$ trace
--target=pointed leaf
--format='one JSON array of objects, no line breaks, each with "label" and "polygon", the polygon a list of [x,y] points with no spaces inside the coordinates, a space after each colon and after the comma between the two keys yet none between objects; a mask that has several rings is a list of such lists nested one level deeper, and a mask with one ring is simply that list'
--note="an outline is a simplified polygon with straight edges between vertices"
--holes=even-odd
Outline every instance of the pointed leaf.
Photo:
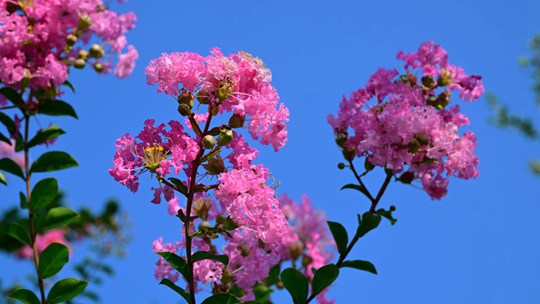
[{"label": "pointed leaf", "polygon": [[64,245],[57,243],[51,243],[40,255],[38,271],[41,278],[45,279],[51,277],[59,272],[68,261],[69,259],[69,249]]},{"label": "pointed leaf", "polygon": [[327,223],[333,236],[339,252],[341,256],[345,253],[348,243],[348,234],[346,230],[340,223],[336,222],[328,221]]},{"label": "pointed leaf", "polygon": [[368,233],[370,231],[376,228],[380,224],[381,218],[379,215],[370,213],[371,212],[367,212],[362,215],[362,219],[359,218],[359,225],[358,229],[357,234],[361,237]]},{"label": "pointed leaf", "polygon": [[19,223],[11,223],[7,225],[7,227],[2,233],[6,234],[16,239],[23,244],[28,245],[30,245],[29,234],[27,230],[22,227]]},{"label": "pointed leaf", "polygon": [[288,290],[292,297],[294,304],[303,304],[306,300],[308,296],[309,286],[308,282],[304,275],[299,271],[292,268],[288,268],[283,271],[281,275],[281,279],[286,289]]},{"label": "pointed leaf", "polygon": [[176,292],[184,298],[188,304],[192,303],[191,302],[190,298],[190,294],[185,290],[174,283],[168,279],[162,279],[159,284],[167,286]]},{"label": "pointed leaf", "polygon": [[1,184],[7,185],[7,182],[4,175],[0,172],[0,183],[3,183]]},{"label": "pointed leaf", "polygon": [[24,102],[18,92],[10,88],[4,87],[0,89],[0,94],[4,95],[7,99],[11,101],[14,105],[18,105]]},{"label": "pointed leaf", "polygon": [[80,280],[73,278],[67,278],[56,283],[51,289],[47,297],[47,304],[54,304],[68,301],[74,298],[84,291],[84,290],[88,284],[88,282]]},{"label": "pointed leaf", "polygon": [[20,193],[19,191],[20,204],[20,208],[23,209],[27,209],[28,207],[27,208],[28,203],[27,199],[24,193],[21,191]]},{"label": "pointed leaf", "polygon": [[180,180],[172,177],[167,179],[171,182],[178,188],[186,193],[188,192],[188,189],[186,185]]},{"label": "pointed leaf", "polygon": [[370,262],[362,260],[353,260],[351,261],[344,261],[341,266],[342,267],[347,267],[365,271],[370,272],[374,274],[378,274],[377,273],[375,266]]},{"label": "pointed leaf", "polygon": [[9,116],[2,112],[0,112],[0,123],[2,123],[7,129],[10,134],[12,134],[16,133],[17,128],[15,122]]},{"label": "pointed leaf", "polygon": [[242,303],[242,301],[236,297],[230,294],[222,293],[220,294],[215,294],[208,298],[204,300],[201,304],[233,304]]},{"label": "pointed leaf", "polygon": [[62,129],[57,126],[54,126],[54,125],[42,130],[39,130],[35,136],[29,141],[28,146],[30,148],[40,144],[45,143],[45,142],[53,139],[65,133]]},{"label": "pointed leaf", "polygon": [[70,155],[64,152],[58,151],[52,151],[43,154],[32,164],[30,172],[46,172],[60,170],[78,166],[78,164],[74,158]]},{"label": "pointed leaf", "polygon": [[56,207],[49,210],[44,217],[36,219],[37,229],[39,232],[43,232],[57,228],[63,227],[71,222],[76,219],[77,219],[78,215],[75,211],[65,207]]},{"label": "pointed leaf", "polygon": [[12,144],[10,139],[1,133],[0,134],[0,141],[2,141],[10,145],[11,146]]},{"label": "pointed leaf", "polygon": [[71,89],[72,92],[75,93],[75,89],[72,83],[66,80],[63,84],[64,85]]},{"label": "pointed leaf", "polygon": [[220,262],[226,266],[227,264],[228,266],[229,259],[227,255],[215,255],[209,252],[203,251],[197,251],[199,252],[195,252],[192,256],[192,261],[195,262],[207,259],[216,261]]},{"label": "pointed leaf", "polygon": [[371,196],[366,188],[360,185],[352,184],[347,184],[340,189],[342,190],[347,189],[351,189],[359,191],[365,195],[366,197],[370,198]]},{"label": "pointed leaf", "polygon": [[15,299],[23,303],[28,304],[39,304],[41,303],[37,296],[31,291],[26,289],[18,289],[14,291],[9,295],[9,298]]},{"label": "pointed leaf", "polygon": [[188,271],[188,266],[185,260],[181,257],[171,252],[158,252],[157,254],[163,257],[169,264],[183,275],[186,280],[189,276]]},{"label": "pointed leaf", "polygon": [[39,113],[52,116],[70,116],[75,118],[79,118],[78,117],[73,107],[64,101],[60,100],[46,100],[39,104],[38,114]]},{"label": "pointed leaf", "polygon": [[24,180],[25,179],[23,171],[19,165],[16,162],[9,158],[2,158],[4,159],[0,159],[0,170],[7,172],[19,177]]},{"label": "pointed leaf", "polygon": [[31,193],[30,206],[33,211],[38,211],[44,208],[48,205],[53,202],[58,195],[58,184],[56,178],[47,178],[38,182],[34,187]]},{"label": "pointed leaf", "polygon": [[312,291],[315,296],[320,293],[329,286],[335,281],[339,274],[339,268],[334,264],[328,264],[318,269],[315,274],[312,283]]}]

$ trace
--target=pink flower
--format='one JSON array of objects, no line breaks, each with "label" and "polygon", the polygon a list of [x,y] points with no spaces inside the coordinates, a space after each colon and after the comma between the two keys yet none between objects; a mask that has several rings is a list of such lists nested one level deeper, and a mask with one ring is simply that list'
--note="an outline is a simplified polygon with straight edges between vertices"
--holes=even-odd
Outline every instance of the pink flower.
[{"label": "pink flower", "polygon": [[[39,254],[48,247],[51,243],[57,243],[65,245],[69,248],[69,244],[66,240],[64,235],[64,231],[61,229],[56,229],[45,232],[44,234],[38,234],[36,237],[35,245],[37,249],[38,254]],[[31,247],[27,246],[23,246],[18,250],[17,255],[19,258],[26,259],[33,259],[33,251]]]},{"label": "pink flower", "polygon": [[120,78],[124,78],[128,76],[132,73],[133,70],[135,65],[135,61],[139,56],[137,50],[131,45],[129,46],[128,47],[128,52],[124,54],[119,55],[119,60],[116,67],[114,71],[115,76],[119,77]]}]

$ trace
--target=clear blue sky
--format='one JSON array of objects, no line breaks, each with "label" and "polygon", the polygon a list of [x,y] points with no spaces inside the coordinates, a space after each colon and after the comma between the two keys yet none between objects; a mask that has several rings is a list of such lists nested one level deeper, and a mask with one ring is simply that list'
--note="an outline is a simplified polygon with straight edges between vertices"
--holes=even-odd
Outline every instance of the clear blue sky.
[{"label": "clear blue sky", "polygon": [[[423,40],[434,40],[448,51],[451,63],[462,66],[468,73],[482,75],[486,89],[495,93],[515,110],[540,120],[538,109],[534,107],[530,76],[516,65],[518,56],[528,53],[528,42],[540,29],[540,1],[332,1],[256,1],[252,0],[138,1],[131,0],[118,9],[136,11],[139,20],[128,40],[138,48],[140,56],[133,75],[124,81],[110,76],[98,77],[89,70],[71,73],[78,93],[65,96],[78,110],[80,120],[55,120],[68,134],[60,138],[55,148],[71,152],[82,166],[59,173],[60,184],[74,205],[94,205],[97,209],[110,196],[119,199],[132,220],[133,240],[129,246],[127,259],[115,263],[116,276],[99,289],[105,303],[176,303],[178,296],[152,278],[156,255],[151,252],[151,244],[159,235],[170,241],[177,239],[180,223],[167,215],[166,205],[151,205],[150,182],[143,183],[140,192],[134,195],[111,178],[106,171],[111,166],[115,140],[123,134],[139,132],[146,117],[165,122],[179,117],[169,96],[155,94],[156,89],[145,84],[144,67],[163,52],[189,51],[207,54],[210,48],[217,46],[227,53],[243,50],[263,59],[273,73],[273,83],[291,113],[289,142],[279,154],[265,146],[257,161],[264,162],[281,182],[278,193],[287,193],[298,200],[303,192],[310,196],[314,205],[325,210],[330,220],[343,222],[350,232],[355,228],[356,213],[365,211],[369,205],[355,192],[339,191],[341,186],[352,181],[350,172],[337,170],[336,165],[341,159],[325,116],[336,112],[342,95],[359,88],[378,67],[395,67],[398,63],[395,57],[398,50],[414,51]],[[470,117],[479,142],[480,177],[471,181],[450,180],[449,195],[441,201],[433,201],[421,191],[393,183],[381,204],[397,206],[398,223],[392,227],[386,221],[357,245],[351,257],[372,261],[380,273],[376,275],[345,269],[329,294],[338,303],[540,303],[540,237],[538,186],[540,179],[530,173],[526,163],[532,156],[540,156],[540,146],[510,131],[497,129],[487,122],[491,112],[484,97],[473,104],[464,104],[462,108]],[[0,274],[28,269],[0,255]],[[288,294],[274,296],[275,303],[290,303]],[[377,186],[381,181],[375,177],[367,182]],[[9,202],[17,202],[16,196],[10,194]],[[7,205],[3,196],[1,209]]]}]

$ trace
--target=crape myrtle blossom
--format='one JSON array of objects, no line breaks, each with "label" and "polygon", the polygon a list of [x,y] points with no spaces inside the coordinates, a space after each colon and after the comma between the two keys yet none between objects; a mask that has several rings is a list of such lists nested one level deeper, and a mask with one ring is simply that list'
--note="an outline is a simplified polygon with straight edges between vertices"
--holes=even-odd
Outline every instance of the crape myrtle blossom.
[{"label": "crape myrtle blossom", "polygon": [[477,143],[475,135],[471,132],[459,133],[459,127],[470,124],[467,116],[461,113],[459,105],[452,103],[452,93],[457,90],[461,99],[465,101],[473,101],[479,98],[484,90],[480,76],[466,74],[462,68],[450,64],[447,53],[441,46],[429,41],[421,44],[417,52],[407,54],[400,51],[396,57],[406,63],[403,72],[393,69],[379,69],[369,79],[366,85],[342,100],[337,116],[329,115],[328,120],[336,135],[336,140],[343,150],[347,160],[352,161],[352,156],[365,157],[369,164],[390,169],[399,181],[409,183],[416,179],[421,182],[424,190],[434,199],[439,199],[446,195],[449,175],[467,179],[477,177],[478,158],[474,153]]}]

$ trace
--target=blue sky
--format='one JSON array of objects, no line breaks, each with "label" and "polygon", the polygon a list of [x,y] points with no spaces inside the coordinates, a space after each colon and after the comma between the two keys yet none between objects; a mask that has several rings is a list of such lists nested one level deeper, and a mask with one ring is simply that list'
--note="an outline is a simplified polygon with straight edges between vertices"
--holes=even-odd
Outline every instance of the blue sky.
[{"label": "blue sky", "polygon": [[[433,40],[448,51],[451,63],[461,66],[470,74],[482,74],[485,87],[516,111],[527,114],[540,121],[538,109],[534,107],[531,79],[526,71],[517,67],[518,56],[528,54],[528,42],[540,29],[540,2],[536,1],[371,1],[254,1],[242,0],[220,1],[131,1],[117,8],[135,11],[139,20],[127,39],[139,49],[140,58],[132,76],[124,81],[108,76],[97,76],[89,70],[72,72],[77,92],[64,97],[78,110],[79,120],[62,119],[54,120],[67,132],[54,147],[72,153],[81,166],[58,173],[59,182],[74,206],[91,205],[98,209],[108,197],[118,198],[131,218],[133,238],[126,259],[115,263],[116,276],[99,289],[105,303],[175,303],[177,296],[152,278],[156,255],[151,252],[151,244],[159,235],[170,241],[177,239],[180,223],[167,215],[166,205],[151,205],[150,181],[145,183],[135,196],[111,178],[106,170],[111,166],[115,140],[123,134],[138,132],[148,117],[164,122],[179,118],[170,97],[155,93],[156,89],[145,84],[144,68],[150,60],[164,52],[189,51],[205,54],[216,45],[226,53],[244,50],[263,59],[273,74],[273,83],[290,112],[289,142],[278,154],[268,147],[262,147],[258,161],[264,163],[281,182],[278,191],[299,199],[302,193],[308,194],[317,208],[324,209],[330,220],[342,222],[351,232],[355,227],[356,213],[367,211],[368,203],[357,192],[339,191],[341,186],[352,181],[352,175],[335,167],[341,159],[325,116],[337,110],[341,96],[359,88],[378,67],[397,67],[396,51],[414,52],[422,41]],[[511,131],[498,129],[487,122],[491,112],[484,97],[475,103],[462,105],[462,109],[470,118],[479,142],[480,175],[476,181],[451,180],[448,195],[441,201],[432,201],[423,191],[393,183],[382,201],[382,206],[397,205],[398,224],[391,226],[386,222],[359,242],[351,257],[372,261],[380,273],[376,275],[345,269],[328,294],[340,303],[540,303],[540,274],[539,201],[537,196],[540,179],[530,173],[526,163],[532,156],[540,156],[540,145],[525,139]],[[31,269],[0,255],[0,274]],[[283,293],[274,297],[276,303],[290,303],[289,296]],[[17,202],[17,196],[8,192],[0,201]],[[381,182],[381,176],[374,175],[367,182],[375,187]]]}]

